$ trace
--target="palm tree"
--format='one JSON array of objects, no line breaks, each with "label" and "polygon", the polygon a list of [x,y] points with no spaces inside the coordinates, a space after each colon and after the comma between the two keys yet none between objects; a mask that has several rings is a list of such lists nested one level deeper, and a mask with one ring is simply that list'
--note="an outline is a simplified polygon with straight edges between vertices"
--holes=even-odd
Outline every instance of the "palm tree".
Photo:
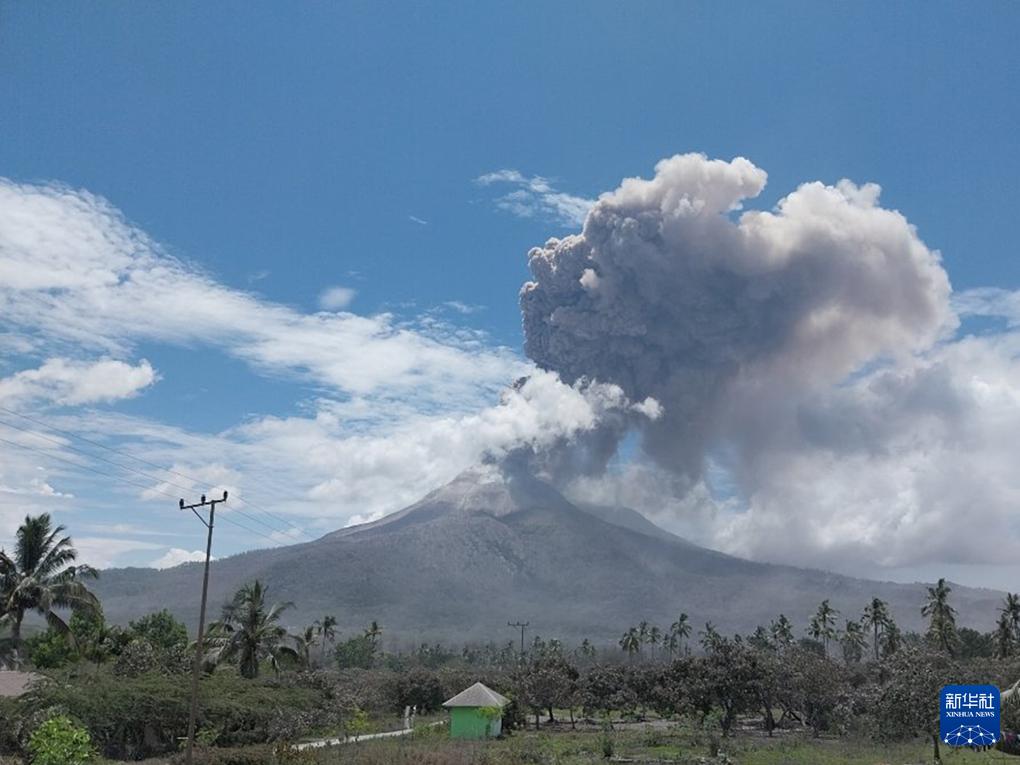
[{"label": "palm tree", "polygon": [[[674,623],[670,626],[670,634],[671,638],[675,637],[677,641],[682,641],[685,653],[687,650],[687,641],[691,634],[692,629],[687,614],[683,611]],[[675,642],[671,639],[671,645]]]},{"label": "palm tree", "polygon": [[365,635],[371,640],[373,644],[377,643],[382,634],[383,630],[376,620],[373,620],[370,625],[365,631]]},{"label": "palm tree", "polygon": [[710,622],[706,622],[704,631],[700,633],[701,637],[700,641],[705,650],[711,653],[721,646],[725,642],[725,638],[722,637],[714,625]]},{"label": "palm tree", "polygon": [[877,597],[873,597],[872,601],[866,606],[863,613],[862,622],[864,626],[870,627],[873,631],[873,641],[875,660],[879,661],[879,651],[880,643],[879,636],[880,632],[884,630],[890,619],[890,615],[886,602]]},{"label": "palm tree", "polygon": [[85,565],[73,565],[78,555],[70,536],[61,536],[66,529],[61,524],[53,528],[50,515],[45,513],[35,517],[27,516],[17,531],[13,557],[0,548],[0,627],[9,627],[10,634],[9,642],[13,651],[15,665],[20,665],[21,627],[26,613],[35,612],[45,618],[50,628],[61,634],[70,635],[68,624],[52,609],[73,609],[87,614],[99,610],[99,601],[83,581],[98,578],[97,570]]},{"label": "palm tree", "polygon": [[922,616],[930,618],[928,634],[929,639],[952,657],[957,638],[955,623],[955,617],[956,611],[949,605],[948,600],[951,589],[946,583],[945,578],[940,578],[935,586],[927,588],[928,594],[927,601],[921,610]]},{"label": "palm tree", "polygon": [[883,631],[881,637],[881,642],[882,656],[890,656],[898,650],[901,644],[902,640],[901,632],[895,622],[890,618]]},{"label": "palm tree", "polygon": [[214,665],[237,658],[241,675],[250,679],[258,677],[260,663],[267,659],[274,671],[279,672],[279,659],[283,656],[288,656],[301,660],[300,653],[285,642],[294,640],[279,623],[281,613],[293,605],[289,603],[275,603],[267,608],[265,598],[267,590],[258,579],[238,589],[232,601],[223,607],[221,620],[210,625],[209,634],[210,653],[208,659]]},{"label": "palm tree", "polygon": [[652,659],[654,662],[656,647],[663,641],[661,629],[657,626],[653,626],[649,629],[648,638],[648,642],[651,648]]},{"label": "palm tree", "polygon": [[579,650],[580,655],[586,659],[592,659],[596,654],[596,649],[589,639],[585,638],[580,645]]},{"label": "palm tree", "polygon": [[331,643],[335,640],[337,621],[336,617],[331,615],[325,615],[322,620],[317,620],[314,625],[317,634],[321,642],[321,661],[323,665],[325,664],[326,646],[327,642]]},{"label": "palm tree", "polygon": [[770,624],[770,632],[773,640],[776,645],[781,648],[791,646],[794,640],[793,627],[791,623],[785,615],[781,613],[778,618]]},{"label": "palm tree", "polygon": [[864,634],[864,629],[859,621],[851,620],[847,620],[842,634],[840,640],[843,652],[844,659],[847,664],[856,664],[861,660],[866,644],[866,640]]},{"label": "palm tree", "polygon": [[996,624],[995,637],[998,657],[1002,659],[1008,658],[1013,652],[1015,641],[1008,614],[1004,608],[1001,612]]},{"label": "palm tree", "polygon": [[295,642],[297,646],[297,650],[301,657],[303,662],[306,667],[311,667],[311,651],[315,644],[317,632],[315,624],[306,627],[304,631],[300,635],[294,636]]},{"label": "palm tree", "polygon": [[629,659],[633,660],[634,654],[640,651],[641,645],[640,635],[636,628],[632,627],[622,636],[619,644],[623,650],[627,652]]},{"label": "palm tree", "polygon": [[1007,617],[1014,640],[1020,640],[1020,594],[1007,593],[1002,610],[1003,614]]},{"label": "palm tree", "polygon": [[835,621],[839,612],[831,607],[827,598],[819,606],[815,614],[811,619],[808,632],[811,637],[822,642],[824,651],[828,656],[828,642],[836,636]]}]

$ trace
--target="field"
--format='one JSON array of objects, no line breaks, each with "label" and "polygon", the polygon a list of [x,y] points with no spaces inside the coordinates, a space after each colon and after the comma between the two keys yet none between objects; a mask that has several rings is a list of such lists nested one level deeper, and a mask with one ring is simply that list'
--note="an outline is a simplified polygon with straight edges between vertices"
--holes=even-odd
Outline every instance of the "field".
[{"label": "field", "polygon": [[[353,765],[590,765],[609,762],[647,765],[671,763],[686,765],[921,765],[933,762],[930,742],[919,740],[883,746],[850,738],[813,738],[805,734],[785,734],[771,739],[747,732],[719,742],[718,754],[712,757],[712,743],[692,737],[689,731],[674,726],[667,728],[633,728],[608,733],[594,729],[519,732],[504,739],[486,742],[451,742],[442,729],[403,738],[350,744],[317,752],[309,758],[319,765],[342,763]],[[942,760],[947,765],[977,763],[1018,763],[1019,759],[996,752],[976,752],[942,749]]]}]

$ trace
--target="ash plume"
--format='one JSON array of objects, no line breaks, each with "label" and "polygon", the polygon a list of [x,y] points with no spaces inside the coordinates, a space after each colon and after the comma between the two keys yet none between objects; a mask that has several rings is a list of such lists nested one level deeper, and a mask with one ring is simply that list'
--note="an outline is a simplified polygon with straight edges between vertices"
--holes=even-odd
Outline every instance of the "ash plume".
[{"label": "ash plume", "polygon": [[[710,450],[724,447],[749,460],[772,444],[775,420],[810,395],[833,387],[876,360],[907,356],[927,347],[955,325],[949,304],[950,284],[937,252],[928,249],[903,214],[880,206],[878,185],[806,183],[781,200],[773,210],[740,212],[743,202],[762,193],[767,174],[746,159],[711,160],[700,154],[685,154],[660,161],[651,180],[632,178],[598,199],[579,234],[550,240],[527,256],[533,280],[523,286],[520,297],[527,355],[540,367],[557,372],[566,383],[589,380],[618,385],[632,402],[652,398],[662,405],[661,417],[642,420],[643,449],[660,465],[691,483],[702,477]],[[617,442],[621,428],[614,422],[601,435]]]}]

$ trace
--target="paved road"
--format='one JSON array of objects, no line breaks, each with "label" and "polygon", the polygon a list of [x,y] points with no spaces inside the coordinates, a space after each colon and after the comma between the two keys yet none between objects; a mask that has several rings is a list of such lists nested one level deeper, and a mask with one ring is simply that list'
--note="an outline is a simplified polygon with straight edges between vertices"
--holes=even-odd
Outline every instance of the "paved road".
[{"label": "paved road", "polygon": [[[372,734],[365,734],[356,736],[322,739],[298,744],[294,747],[299,750],[312,749],[349,743],[355,743],[375,739],[398,737],[413,733],[414,728],[407,728],[398,730]],[[438,722],[429,723],[427,727],[432,727],[445,724],[445,721],[436,721]]]}]

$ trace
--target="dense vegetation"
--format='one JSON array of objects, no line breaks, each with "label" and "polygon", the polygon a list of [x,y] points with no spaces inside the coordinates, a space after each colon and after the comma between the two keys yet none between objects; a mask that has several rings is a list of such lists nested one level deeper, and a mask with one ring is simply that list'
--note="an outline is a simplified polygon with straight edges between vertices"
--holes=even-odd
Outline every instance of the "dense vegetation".
[{"label": "dense vegetation", "polygon": [[[509,734],[527,729],[590,730],[611,751],[613,736],[635,720],[673,721],[672,731],[696,730],[714,758],[739,728],[757,730],[766,738],[792,730],[808,736],[840,736],[886,746],[923,737],[937,758],[937,689],[949,682],[989,682],[1005,688],[1020,678],[1020,596],[1006,597],[994,632],[983,634],[956,624],[950,587],[942,580],[930,589],[923,613],[930,624],[926,634],[902,633],[882,600],[865,603],[859,617],[841,617],[826,600],[800,630],[781,614],[749,635],[722,636],[710,623],[696,631],[684,613],[666,628],[644,622],[624,631],[617,645],[598,647],[586,640],[574,647],[535,636],[523,652],[513,642],[453,647],[428,643],[406,651],[384,651],[382,627],[375,622],[345,638],[330,614],[292,635],[281,622],[290,604],[271,602],[266,584],[255,581],[240,589],[209,627],[201,671],[198,740],[208,761],[284,761],[280,742],[398,727],[402,710],[412,706],[421,716],[439,712],[442,701],[479,679],[513,700],[503,720]],[[19,755],[44,765],[63,765],[53,759],[65,750],[84,763],[93,753],[122,760],[174,754],[186,732],[193,648],[185,627],[166,611],[154,612],[123,627],[106,624],[101,606],[85,585],[94,572],[74,565],[75,551],[68,538],[45,517],[26,519],[12,557],[0,552],[0,626],[8,630],[2,646],[7,663],[36,671],[43,678],[18,700],[0,700],[0,755]],[[24,615],[35,612],[46,619],[47,629],[27,638],[20,633]],[[1011,709],[1003,730],[1020,728]]]}]

